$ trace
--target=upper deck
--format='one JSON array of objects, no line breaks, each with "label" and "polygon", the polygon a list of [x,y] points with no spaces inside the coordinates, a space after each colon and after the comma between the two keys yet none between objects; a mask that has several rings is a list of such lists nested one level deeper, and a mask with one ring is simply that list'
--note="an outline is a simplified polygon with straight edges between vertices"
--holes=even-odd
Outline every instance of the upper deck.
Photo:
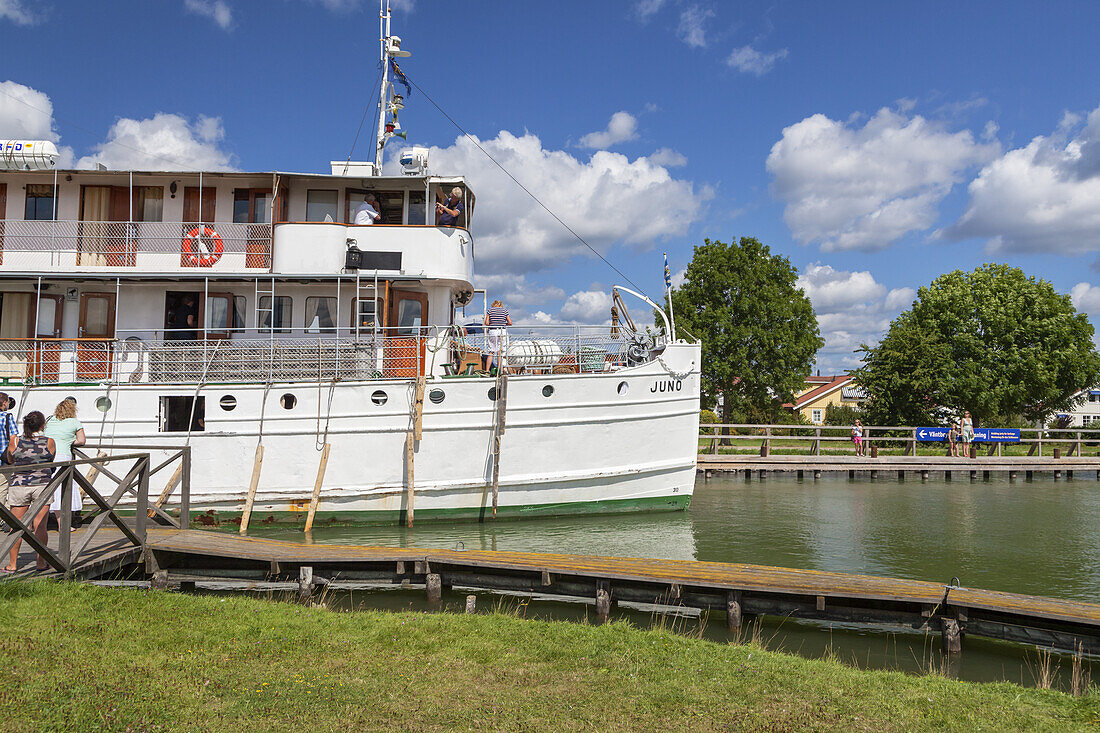
[{"label": "upper deck", "polygon": [[[470,282],[473,268],[473,239],[468,229],[475,199],[462,179],[427,176],[379,177],[269,173],[130,172],[73,170],[69,171],[0,171],[0,274],[83,273],[106,275],[169,274],[219,277],[268,273],[279,275],[329,275],[345,272],[345,255],[352,242],[362,251],[361,270],[387,275]],[[462,190],[465,211],[455,226],[438,226],[433,203],[456,187]],[[380,204],[381,222],[370,226],[352,224],[357,207],[372,193]]]}]

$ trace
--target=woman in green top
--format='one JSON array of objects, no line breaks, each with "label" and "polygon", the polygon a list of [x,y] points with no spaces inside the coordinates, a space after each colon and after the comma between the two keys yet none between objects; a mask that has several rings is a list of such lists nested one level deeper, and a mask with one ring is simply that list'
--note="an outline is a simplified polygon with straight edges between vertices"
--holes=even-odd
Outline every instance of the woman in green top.
[{"label": "woman in green top", "polygon": [[[72,447],[85,445],[86,439],[84,428],[76,416],[77,406],[75,397],[67,397],[57,405],[53,414],[47,419],[43,433],[47,437],[52,438],[56,446],[55,462],[73,460]],[[60,486],[55,492],[50,507],[52,511],[61,511],[61,491]],[[76,511],[82,508],[80,490],[74,490],[71,510]]]}]

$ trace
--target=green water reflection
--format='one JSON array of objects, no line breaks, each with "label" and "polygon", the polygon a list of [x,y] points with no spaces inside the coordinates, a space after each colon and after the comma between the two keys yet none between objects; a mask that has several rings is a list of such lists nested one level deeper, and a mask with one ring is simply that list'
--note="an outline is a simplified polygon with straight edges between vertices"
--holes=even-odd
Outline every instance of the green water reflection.
[{"label": "green water reflection", "polygon": [[[698,482],[689,512],[624,515],[484,523],[424,524],[413,529],[395,526],[332,527],[315,530],[310,537],[288,529],[261,530],[262,536],[326,543],[532,551],[749,563],[945,582],[956,575],[965,586],[1089,601],[1100,601],[1100,483],[1090,480],[967,480],[854,480],[826,477],[817,481],[775,475],[762,481],[731,475]],[[938,639],[917,633],[893,633],[768,619],[764,634],[772,646],[816,657],[829,647],[845,660],[865,666],[920,670]],[[952,671],[965,679],[1031,681],[1034,654],[1019,646],[967,639],[965,653]],[[528,613],[563,618],[584,617],[584,608],[551,601],[535,601]],[[376,604],[385,607],[418,607],[421,602],[414,593],[374,594]],[[709,623],[706,636],[726,641],[722,623]],[[631,620],[644,625],[653,613],[626,610]]]}]

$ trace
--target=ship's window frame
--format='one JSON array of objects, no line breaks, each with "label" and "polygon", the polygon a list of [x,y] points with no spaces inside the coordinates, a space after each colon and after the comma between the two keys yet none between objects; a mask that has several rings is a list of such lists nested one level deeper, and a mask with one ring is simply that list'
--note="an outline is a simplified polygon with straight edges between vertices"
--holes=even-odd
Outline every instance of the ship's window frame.
[{"label": "ship's window frame", "polygon": [[[337,298],[333,296],[308,296],[305,300],[305,307],[303,325],[306,333],[332,333],[336,331],[336,318]],[[317,306],[319,301],[329,301],[327,305],[327,324],[320,319],[320,311]],[[316,317],[319,322],[317,328],[312,328],[312,321]]]},{"label": "ship's window frame", "polygon": [[[350,224],[354,222],[354,213],[367,194],[373,194],[378,200],[381,218],[376,224],[400,225],[405,223],[404,219],[406,196],[406,190],[379,190],[352,188],[346,188],[345,193],[345,202],[344,213],[345,221]],[[395,200],[400,195],[400,204]]]},{"label": "ship's window frame", "polygon": [[272,296],[265,295],[260,297],[257,310],[263,312],[258,325],[260,331],[271,333],[290,333],[293,329],[293,296],[279,295],[274,295],[274,301],[271,300]]},{"label": "ship's window frame", "polygon": [[[338,209],[340,191],[336,189],[307,189],[306,198],[305,221],[310,222],[326,222],[325,215],[330,216],[330,222],[339,222]],[[314,195],[331,195],[332,199],[331,204],[326,201],[311,201]],[[322,211],[311,211],[315,208],[322,209]]]},{"label": "ship's window frame", "polygon": [[[234,313],[236,305],[236,296],[230,293],[218,292],[211,292],[206,294],[206,298],[202,312],[202,323],[205,336],[212,339],[228,339],[231,335],[235,320]],[[211,320],[217,311],[211,307],[211,301],[226,301],[226,307],[223,312],[225,317],[223,323],[212,324]]]},{"label": "ship's window frame", "polygon": [[[55,220],[56,206],[58,187],[51,184],[26,184],[26,192],[24,218],[27,221],[50,221]],[[46,203],[48,200],[48,208]]]},{"label": "ship's window frame", "polygon": [[[384,310],[384,301],[382,297],[368,298],[360,298],[354,297],[351,299],[350,320],[350,328],[354,331],[357,325],[357,317],[359,330],[373,330],[376,323],[381,323],[379,319]],[[374,303],[373,320],[366,320],[362,318],[363,314],[361,309],[361,305],[365,305]]]},{"label": "ship's window frame", "polygon": [[[160,417],[159,424],[160,432],[205,432],[205,396],[197,396],[188,395],[184,396],[164,395],[160,397]],[[190,419],[190,430],[188,426],[188,419]],[[194,404],[194,410],[192,414],[192,404]]]},{"label": "ship's window frame", "polygon": [[142,186],[133,186],[133,221],[138,222],[157,223],[163,222],[164,186]]}]

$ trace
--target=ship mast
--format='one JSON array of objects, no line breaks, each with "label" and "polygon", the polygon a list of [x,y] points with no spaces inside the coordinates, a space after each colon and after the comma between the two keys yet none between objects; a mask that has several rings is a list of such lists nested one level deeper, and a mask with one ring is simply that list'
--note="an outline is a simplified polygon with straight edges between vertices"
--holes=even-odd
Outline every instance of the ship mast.
[{"label": "ship mast", "polygon": [[391,35],[391,13],[389,0],[380,0],[380,55],[382,66],[382,74],[379,98],[379,111],[374,168],[376,175],[381,175],[384,149],[389,138],[395,136],[405,137],[398,121],[398,111],[404,108],[404,98],[395,92],[390,76],[391,63],[394,58],[411,56],[410,52],[401,50],[401,37]]}]

